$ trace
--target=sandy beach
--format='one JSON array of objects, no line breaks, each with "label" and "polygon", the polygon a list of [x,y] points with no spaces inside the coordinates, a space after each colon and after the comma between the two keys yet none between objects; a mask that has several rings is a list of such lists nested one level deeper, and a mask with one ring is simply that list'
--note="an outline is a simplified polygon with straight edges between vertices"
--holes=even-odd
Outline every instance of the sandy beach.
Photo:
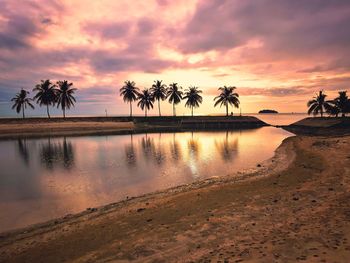
[{"label": "sandy beach", "polygon": [[71,121],[67,121],[55,122],[39,122],[17,123],[0,123],[0,138],[23,136],[29,137],[30,136],[34,136],[52,135],[56,136],[65,135],[82,135],[93,134],[101,132],[113,132],[133,130],[135,127],[133,122],[120,122],[106,121],[102,122],[92,121]]},{"label": "sandy beach", "polygon": [[350,136],[328,137],[297,137],[287,138],[278,150],[276,156],[265,163],[253,173],[245,175],[239,180],[234,177],[216,178],[128,200],[98,208],[92,208],[78,215],[71,215],[46,223],[7,233],[2,233],[0,241],[0,262],[98,262],[113,261],[122,262],[132,260],[139,262],[189,262],[193,261],[250,262],[348,262],[350,255],[350,213],[349,200],[350,181],[349,177],[350,147]]}]

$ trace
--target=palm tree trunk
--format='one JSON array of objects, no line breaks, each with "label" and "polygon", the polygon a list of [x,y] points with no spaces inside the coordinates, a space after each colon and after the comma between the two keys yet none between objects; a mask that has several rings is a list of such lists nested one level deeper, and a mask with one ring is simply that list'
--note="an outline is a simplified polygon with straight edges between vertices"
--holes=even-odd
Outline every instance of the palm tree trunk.
[{"label": "palm tree trunk", "polygon": [[160,105],[160,100],[158,98],[158,106],[159,112],[159,116],[161,116]]},{"label": "palm tree trunk", "polygon": [[173,116],[176,116],[175,107],[175,103],[173,101]]},{"label": "palm tree trunk", "polygon": [[228,104],[226,102],[226,116],[228,116]]},{"label": "palm tree trunk", "polygon": [[22,107],[22,112],[23,120],[25,118],[24,107],[23,105]]},{"label": "palm tree trunk", "polygon": [[49,105],[47,103],[47,112],[48,118],[50,118],[49,109]]},{"label": "palm tree trunk", "polygon": [[132,102],[130,100],[130,117],[132,117]]},{"label": "palm tree trunk", "polygon": [[321,119],[323,116],[323,110],[322,106],[320,110],[321,115]]},{"label": "palm tree trunk", "polygon": [[65,117],[65,108],[63,108],[63,117],[65,120],[66,115]]},{"label": "palm tree trunk", "polygon": [[193,105],[191,108],[192,118],[193,116]]},{"label": "palm tree trunk", "polygon": [[147,117],[147,107],[145,107],[145,117]]}]

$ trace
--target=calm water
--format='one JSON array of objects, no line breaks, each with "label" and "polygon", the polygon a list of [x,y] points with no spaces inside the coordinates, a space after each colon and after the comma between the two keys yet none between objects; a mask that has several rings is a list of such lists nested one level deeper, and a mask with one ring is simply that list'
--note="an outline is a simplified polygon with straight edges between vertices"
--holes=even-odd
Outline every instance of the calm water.
[{"label": "calm water", "polygon": [[187,183],[214,176],[223,176],[244,169],[255,168],[256,164],[273,156],[275,150],[280,144],[282,140],[292,134],[280,129],[269,127],[265,127],[260,129],[222,132],[204,132],[166,133],[130,135],[95,136],[51,138],[8,140],[0,141],[0,232],[84,210],[89,207],[94,207],[138,195]]},{"label": "calm water", "polygon": [[269,124],[274,125],[288,125],[307,117],[310,117],[306,114],[299,113],[291,114],[287,113],[283,113],[281,114],[255,114],[251,115],[254,116]]}]

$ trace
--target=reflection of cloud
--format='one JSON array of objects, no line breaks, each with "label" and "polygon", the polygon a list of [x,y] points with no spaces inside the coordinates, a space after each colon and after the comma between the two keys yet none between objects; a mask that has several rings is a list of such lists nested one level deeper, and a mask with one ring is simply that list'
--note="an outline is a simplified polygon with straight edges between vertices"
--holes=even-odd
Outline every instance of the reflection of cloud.
[{"label": "reflection of cloud", "polygon": [[66,137],[64,137],[62,142],[58,141],[51,142],[51,138],[48,138],[48,142],[42,145],[41,152],[40,151],[41,161],[43,165],[45,165],[46,168],[50,170],[54,170],[58,166],[60,166],[66,169],[71,169],[74,165],[74,152],[72,144],[69,142],[67,142]]},{"label": "reflection of cloud", "polygon": [[215,140],[215,145],[219,153],[224,161],[232,161],[233,157],[237,154],[238,146],[238,137],[234,138],[233,140],[229,139],[228,132],[227,130],[226,135],[224,140],[219,142],[220,141]]}]

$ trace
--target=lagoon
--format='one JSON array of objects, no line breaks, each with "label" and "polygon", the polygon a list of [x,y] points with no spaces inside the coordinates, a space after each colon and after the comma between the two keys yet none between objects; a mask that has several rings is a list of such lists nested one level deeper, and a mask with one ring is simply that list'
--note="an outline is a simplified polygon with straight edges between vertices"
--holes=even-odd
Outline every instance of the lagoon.
[{"label": "lagoon", "polygon": [[255,168],[257,164],[273,156],[275,150],[281,143],[283,139],[293,134],[271,126],[257,129],[203,132],[153,133],[146,134],[67,137],[25,138],[0,141],[0,232],[25,226],[84,210],[89,207],[95,207],[122,200],[128,197],[136,196],[212,177],[229,175],[239,171]]}]

